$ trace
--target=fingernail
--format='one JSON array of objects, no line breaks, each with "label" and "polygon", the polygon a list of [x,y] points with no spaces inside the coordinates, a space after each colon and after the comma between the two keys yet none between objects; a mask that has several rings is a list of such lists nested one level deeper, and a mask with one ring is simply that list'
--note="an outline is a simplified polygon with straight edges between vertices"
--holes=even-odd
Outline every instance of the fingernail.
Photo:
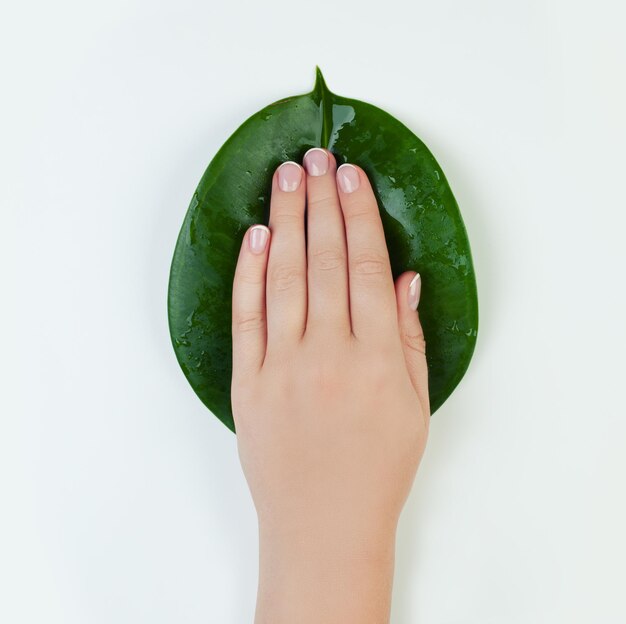
[{"label": "fingernail", "polygon": [[421,277],[418,272],[411,281],[409,285],[408,292],[408,301],[409,307],[413,310],[417,310],[419,302],[421,290]]},{"label": "fingernail", "polygon": [[260,225],[254,225],[249,231],[248,241],[251,252],[258,255],[264,252],[269,238],[269,230],[266,226]]},{"label": "fingernail", "polygon": [[351,193],[358,189],[360,182],[360,178],[358,170],[352,164],[342,164],[337,171],[337,177],[340,188],[345,193]]},{"label": "fingernail", "polygon": [[281,190],[285,192],[292,192],[297,190],[300,185],[302,177],[302,168],[295,162],[288,161],[280,165],[278,169],[278,183]]},{"label": "fingernail", "polygon": [[323,175],[327,173],[329,165],[329,160],[327,152],[320,148],[312,148],[304,154],[303,163],[308,174],[315,177]]}]

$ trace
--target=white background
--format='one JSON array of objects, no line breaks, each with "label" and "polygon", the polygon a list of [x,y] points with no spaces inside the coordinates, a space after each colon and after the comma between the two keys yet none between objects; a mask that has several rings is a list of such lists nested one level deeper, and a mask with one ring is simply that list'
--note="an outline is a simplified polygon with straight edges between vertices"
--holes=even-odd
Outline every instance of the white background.
[{"label": "white background", "polygon": [[251,623],[257,576],[257,543],[254,511],[237,460],[235,437],[201,405],[179,370],[169,342],[166,314],[167,275],[176,237],[193,190],[215,151],[245,118],[276,99],[310,90],[319,63],[332,91],[378,104],[408,124],[436,154],[458,199],[473,244],[482,321],[474,361],[461,386],[433,419],[431,440],[399,528],[393,624],[609,624],[626,622],[626,556],[625,302],[624,289],[626,94],[623,2],[573,0],[398,2],[226,2],[122,0],[39,2],[3,2],[0,20],[0,165],[2,305],[0,473],[0,621],[8,623]]}]

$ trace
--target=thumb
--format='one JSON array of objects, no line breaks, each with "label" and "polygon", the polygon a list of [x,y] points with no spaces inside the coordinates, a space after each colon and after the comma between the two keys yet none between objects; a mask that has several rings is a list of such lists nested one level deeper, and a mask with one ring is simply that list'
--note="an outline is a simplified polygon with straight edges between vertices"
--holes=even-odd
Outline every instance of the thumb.
[{"label": "thumb", "polygon": [[414,388],[422,406],[427,423],[430,417],[430,409],[428,387],[428,372],[425,351],[426,346],[424,335],[417,310],[421,291],[421,278],[419,274],[411,271],[404,273],[398,277],[395,284],[398,320],[400,336],[408,372]]}]

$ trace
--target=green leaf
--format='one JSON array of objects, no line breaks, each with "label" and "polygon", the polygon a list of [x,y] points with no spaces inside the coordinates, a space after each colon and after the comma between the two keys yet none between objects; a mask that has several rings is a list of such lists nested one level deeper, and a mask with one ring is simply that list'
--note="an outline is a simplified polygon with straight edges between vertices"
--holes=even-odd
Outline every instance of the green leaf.
[{"label": "green leaf", "polygon": [[398,120],[375,106],[330,93],[319,69],[313,92],[280,100],[259,111],[240,126],[212,159],[194,194],[180,233],[171,266],[168,301],[170,333],[178,360],[195,393],[220,420],[234,431],[230,397],[231,373],[231,305],[232,283],[241,241],[247,228],[254,223],[267,223],[272,173],[284,160],[300,161],[310,147],[324,146],[334,153],[339,163],[350,162],[362,166],[372,182],[380,206],[394,277],[406,270],[420,271],[423,285],[419,311],[426,338],[431,408],[433,413],[446,401],[465,373],[474,349],[479,324],[476,285],[469,243],[459,209],[442,170],[426,146]]}]

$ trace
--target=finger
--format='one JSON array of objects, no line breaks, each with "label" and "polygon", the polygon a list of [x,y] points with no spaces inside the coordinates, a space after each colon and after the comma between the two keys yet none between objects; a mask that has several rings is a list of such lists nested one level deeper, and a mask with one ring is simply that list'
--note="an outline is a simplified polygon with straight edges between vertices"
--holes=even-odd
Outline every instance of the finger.
[{"label": "finger", "polygon": [[336,168],[335,160],[331,153],[321,148],[313,148],[306,153],[303,161],[307,176],[306,186],[307,196],[307,271],[308,295],[307,331],[319,329],[349,334],[350,330],[347,257],[343,216],[339,202],[335,178]]},{"label": "finger", "polygon": [[357,338],[384,337],[397,330],[397,318],[393,280],[386,243],[378,206],[368,179],[362,169],[350,164],[342,164],[337,171],[337,184],[345,223],[348,254],[350,312],[353,332]]},{"label": "finger", "polygon": [[395,287],[396,293],[398,323],[407,367],[411,381],[421,403],[427,424],[430,416],[430,411],[428,385],[428,373],[426,357],[426,347],[424,335],[417,310],[421,292],[421,276],[413,272],[406,272],[397,278]]},{"label": "finger", "polygon": [[285,162],[277,170],[273,178],[269,225],[272,232],[272,243],[269,254],[266,295],[267,299],[268,348],[286,341],[300,339],[303,333],[306,320],[306,253],[304,223],[305,203],[305,176],[301,166],[292,162]]},{"label": "finger", "polygon": [[265,288],[270,230],[264,225],[255,225],[248,229],[242,243],[234,277],[232,299],[233,377],[245,377],[258,371],[262,365],[266,349],[266,319]]}]

